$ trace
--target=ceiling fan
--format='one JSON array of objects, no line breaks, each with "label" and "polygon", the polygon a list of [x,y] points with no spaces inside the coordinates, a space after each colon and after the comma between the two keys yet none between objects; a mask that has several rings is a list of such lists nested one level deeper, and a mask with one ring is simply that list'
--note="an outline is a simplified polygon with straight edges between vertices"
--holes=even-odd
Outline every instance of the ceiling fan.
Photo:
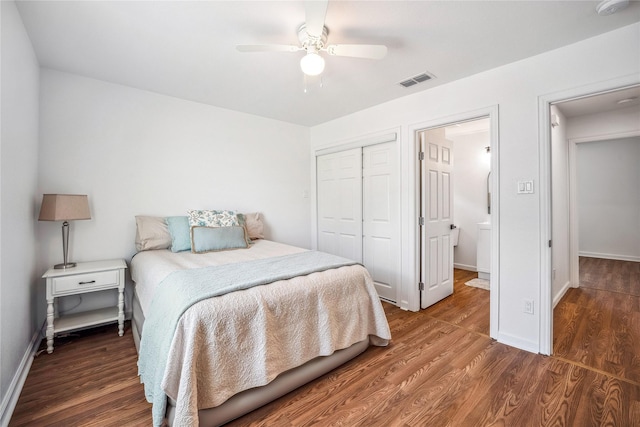
[{"label": "ceiling fan", "polygon": [[300,45],[281,45],[277,44],[259,45],[236,45],[237,50],[241,52],[290,52],[307,51],[300,62],[301,69],[306,75],[315,76],[323,72],[325,64],[324,59],[319,53],[327,51],[328,55],[372,59],[381,59],[387,54],[387,47],[383,45],[353,44],[336,44],[326,45],[328,32],[324,24],[328,2],[328,0],[306,0],[305,5],[305,23],[300,26],[297,31]]}]

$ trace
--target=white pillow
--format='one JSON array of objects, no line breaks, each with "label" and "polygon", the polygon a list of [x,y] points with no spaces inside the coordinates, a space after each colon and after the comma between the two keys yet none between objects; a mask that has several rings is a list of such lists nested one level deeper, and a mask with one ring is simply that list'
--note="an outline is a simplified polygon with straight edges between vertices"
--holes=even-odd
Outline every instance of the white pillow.
[{"label": "white pillow", "polygon": [[244,214],[245,218],[245,225],[249,238],[253,240],[260,239],[264,239],[264,225],[262,221],[259,213],[250,213],[248,214]]}]

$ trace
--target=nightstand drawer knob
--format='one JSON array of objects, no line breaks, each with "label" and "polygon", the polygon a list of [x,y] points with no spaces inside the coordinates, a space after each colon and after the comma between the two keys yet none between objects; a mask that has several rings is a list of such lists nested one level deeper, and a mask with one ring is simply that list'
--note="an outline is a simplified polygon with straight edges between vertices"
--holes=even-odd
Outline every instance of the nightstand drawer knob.
[{"label": "nightstand drawer knob", "polygon": [[96,283],[95,279],[90,281],[82,281],[78,283],[79,285],[92,284]]}]

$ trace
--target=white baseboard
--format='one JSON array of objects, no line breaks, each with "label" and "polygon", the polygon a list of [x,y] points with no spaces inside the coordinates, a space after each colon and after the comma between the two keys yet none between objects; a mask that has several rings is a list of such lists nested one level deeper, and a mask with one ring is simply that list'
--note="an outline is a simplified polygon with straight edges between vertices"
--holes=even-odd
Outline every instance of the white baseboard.
[{"label": "white baseboard", "polygon": [[581,257],[585,257],[596,258],[616,260],[625,261],[640,262],[640,256],[621,255],[617,254],[596,253],[592,252],[586,252],[580,251],[578,255]]},{"label": "white baseboard", "polygon": [[0,426],[7,427],[15,409],[17,403],[39,345],[43,336],[44,324],[42,329],[36,331],[32,337],[31,341],[24,354],[20,364],[8,388],[7,392],[2,401],[0,408]]},{"label": "white baseboard", "polygon": [[566,293],[571,286],[570,281],[567,281],[562,287],[560,291],[553,299],[553,308],[555,308],[558,303],[559,303]]},{"label": "white baseboard", "polygon": [[503,344],[511,346],[519,349],[538,354],[539,352],[539,343],[523,339],[519,337],[509,334],[502,333],[498,333],[498,337],[497,341]]},{"label": "white baseboard", "polygon": [[476,272],[477,270],[476,266],[466,265],[464,264],[454,263],[454,268],[469,271]]}]

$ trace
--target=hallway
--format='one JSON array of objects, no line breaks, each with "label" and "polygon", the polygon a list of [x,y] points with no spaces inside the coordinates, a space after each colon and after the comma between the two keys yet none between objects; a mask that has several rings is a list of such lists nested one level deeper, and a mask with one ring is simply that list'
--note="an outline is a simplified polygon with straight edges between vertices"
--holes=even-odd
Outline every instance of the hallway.
[{"label": "hallway", "polygon": [[554,310],[554,356],[587,367],[606,373],[633,385],[640,386],[640,262],[620,261],[580,257],[580,288],[570,288]]}]

